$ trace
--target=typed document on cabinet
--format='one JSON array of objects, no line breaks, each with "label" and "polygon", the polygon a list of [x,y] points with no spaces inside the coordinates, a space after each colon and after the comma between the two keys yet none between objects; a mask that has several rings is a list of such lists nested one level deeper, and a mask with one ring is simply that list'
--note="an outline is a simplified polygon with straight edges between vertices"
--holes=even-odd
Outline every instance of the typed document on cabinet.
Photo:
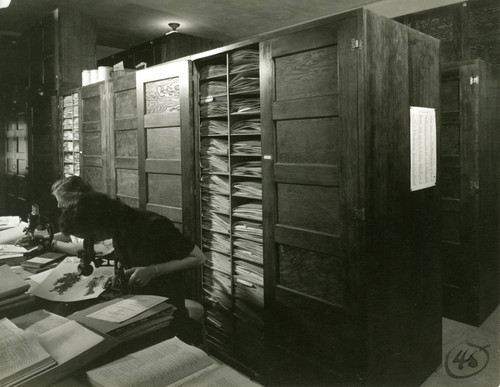
[{"label": "typed document on cabinet", "polygon": [[419,190],[431,187],[436,185],[437,165],[436,126],[436,117],[434,108],[415,107],[410,107],[410,162],[411,184],[411,191]]}]

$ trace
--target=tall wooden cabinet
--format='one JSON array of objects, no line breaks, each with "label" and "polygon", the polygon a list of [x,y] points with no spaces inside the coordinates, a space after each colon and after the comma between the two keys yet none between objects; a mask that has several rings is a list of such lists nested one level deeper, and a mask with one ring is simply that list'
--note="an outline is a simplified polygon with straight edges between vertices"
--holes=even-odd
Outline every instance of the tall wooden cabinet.
[{"label": "tall wooden cabinet", "polygon": [[[199,216],[200,242],[208,258],[203,273],[204,300],[209,348],[283,384],[317,381],[314,374],[300,374],[311,362],[340,375],[354,375],[375,384],[419,385],[441,363],[441,286],[439,250],[439,194],[437,186],[411,191],[410,106],[432,108],[439,129],[439,41],[367,11],[358,10],[267,34],[240,44],[192,57],[194,64],[200,207]],[[231,66],[231,55],[258,48],[260,70],[239,75]],[[244,92],[233,90],[241,77],[246,85],[259,81],[260,96],[251,88]],[[259,237],[262,226],[262,250],[253,247]],[[232,129],[240,123],[244,130],[240,135]],[[436,156],[436,142],[427,150]],[[238,149],[252,149],[249,154],[240,154]],[[262,199],[254,197],[262,186]],[[239,175],[241,164],[247,165]]]},{"label": "tall wooden cabinet", "polygon": [[441,192],[441,233],[443,248],[443,280],[444,316],[458,321],[477,326],[483,322],[498,304],[499,291],[500,181],[500,114],[498,110],[500,102],[500,68],[480,60],[471,60],[447,64],[442,67],[441,76],[442,125],[441,148],[441,173],[443,182]]}]

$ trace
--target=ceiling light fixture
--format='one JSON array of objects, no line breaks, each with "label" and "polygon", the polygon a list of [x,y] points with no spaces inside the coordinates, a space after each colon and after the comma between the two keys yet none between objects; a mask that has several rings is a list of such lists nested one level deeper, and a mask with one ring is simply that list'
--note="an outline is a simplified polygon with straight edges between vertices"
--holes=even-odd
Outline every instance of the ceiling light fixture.
[{"label": "ceiling light fixture", "polygon": [[174,33],[178,33],[177,28],[181,25],[178,23],[170,23],[168,24],[172,29],[172,31],[167,32],[166,35],[168,35]]},{"label": "ceiling light fixture", "polygon": [[0,8],[7,8],[10,4],[11,0],[0,0]]}]

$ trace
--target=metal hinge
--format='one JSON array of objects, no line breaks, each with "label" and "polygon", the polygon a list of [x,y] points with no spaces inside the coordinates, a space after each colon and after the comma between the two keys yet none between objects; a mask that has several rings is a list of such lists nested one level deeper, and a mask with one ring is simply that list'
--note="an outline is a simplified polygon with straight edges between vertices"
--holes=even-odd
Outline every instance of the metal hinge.
[{"label": "metal hinge", "polygon": [[351,40],[351,51],[354,51],[356,49],[362,49],[363,47],[363,40],[359,39],[360,40],[353,38]]},{"label": "metal hinge", "polygon": [[469,80],[469,84],[471,85],[475,84],[479,84],[479,76],[474,76],[476,77],[470,77]]},{"label": "metal hinge", "polygon": [[470,187],[471,193],[472,195],[476,194],[479,190],[479,181],[470,180]]},{"label": "metal hinge", "polygon": [[365,219],[365,209],[363,208],[359,209],[355,208],[353,211],[353,215],[355,220],[359,220],[364,221]]}]

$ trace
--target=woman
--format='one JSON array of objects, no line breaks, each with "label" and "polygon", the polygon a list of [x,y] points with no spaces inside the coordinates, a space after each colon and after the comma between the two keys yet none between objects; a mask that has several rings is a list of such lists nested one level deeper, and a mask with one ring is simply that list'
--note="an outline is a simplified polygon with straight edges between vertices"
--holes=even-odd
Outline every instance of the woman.
[{"label": "woman", "polygon": [[[56,198],[59,208],[64,209],[68,204],[76,199],[81,195],[86,193],[95,192],[92,186],[84,181],[81,177],[74,175],[56,181],[52,186],[52,195]],[[55,233],[52,245],[52,249],[63,252],[67,254],[76,256],[78,251],[83,249],[83,240],[72,235],[67,236],[60,233]],[[95,245],[94,249],[97,255],[107,255],[113,252],[112,240],[106,240]]]},{"label": "woman", "polygon": [[115,257],[121,264],[128,278],[129,292],[137,294],[154,294],[168,297],[170,302],[180,310],[185,312],[184,301],[184,288],[181,273],[183,271],[201,266],[205,260],[203,253],[194,243],[182,235],[168,218],[149,211],[133,208],[123,203],[118,199],[113,199],[102,193],[93,192],[78,196],[78,200],[68,204],[62,214],[60,220],[61,229],[64,234],[92,240],[96,242],[112,238],[115,251]]}]

